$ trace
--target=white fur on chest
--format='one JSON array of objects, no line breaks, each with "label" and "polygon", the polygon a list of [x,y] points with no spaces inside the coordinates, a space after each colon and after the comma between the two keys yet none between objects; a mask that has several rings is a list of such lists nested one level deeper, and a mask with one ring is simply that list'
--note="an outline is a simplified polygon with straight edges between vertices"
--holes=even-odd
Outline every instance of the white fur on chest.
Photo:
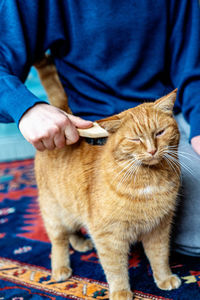
[{"label": "white fur on chest", "polygon": [[140,188],[136,189],[136,192],[140,195],[148,195],[153,194],[158,192],[158,187],[153,185],[149,185],[151,186],[147,186],[143,188]]},{"label": "white fur on chest", "polygon": [[142,188],[136,188],[135,191],[139,196],[149,196],[154,195],[158,193],[165,193],[172,189],[174,186],[173,182],[170,186],[168,185],[163,186],[157,185],[152,185],[146,186]]}]

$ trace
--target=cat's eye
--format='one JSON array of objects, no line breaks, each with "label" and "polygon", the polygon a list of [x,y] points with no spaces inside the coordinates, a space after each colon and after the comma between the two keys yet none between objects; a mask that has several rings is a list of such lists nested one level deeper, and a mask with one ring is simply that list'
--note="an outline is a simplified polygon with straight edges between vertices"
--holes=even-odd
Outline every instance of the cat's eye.
[{"label": "cat's eye", "polygon": [[155,134],[156,136],[157,137],[161,136],[164,132],[165,130],[164,129],[159,131]]},{"label": "cat's eye", "polygon": [[140,138],[135,137],[137,138],[127,138],[129,141],[134,142],[140,142]]},{"label": "cat's eye", "polygon": [[131,139],[132,141],[136,142],[140,142],[140,138],[135,138]]}]

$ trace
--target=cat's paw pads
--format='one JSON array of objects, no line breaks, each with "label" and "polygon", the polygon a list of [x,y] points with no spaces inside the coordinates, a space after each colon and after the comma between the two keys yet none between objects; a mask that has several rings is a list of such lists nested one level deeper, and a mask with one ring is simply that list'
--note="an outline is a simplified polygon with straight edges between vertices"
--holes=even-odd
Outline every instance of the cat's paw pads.
[{"label": "cat's paw pads", "polygon": [[173,274],[169,276],[169,277],[162,281],[158,282],[157,281],[157,285],[160,289],[165,290],[170,290],[179,288],[181,284],[181,282],[180,278],[176,275]]},{"label": "cat's paw pads", "polygon": [[133,293],[131,291],[121,290],[123,291],[118,291],[111,293],[110,298],[110,300],[132,300],[133,298]]},{"label": "cat's paw pads", "polygon": [[59,282],[60,281],[64,281],[68,279],[72,274],[72,269],[67,267],[60,267],[62,268],[55,269],[52,274],[52,277],[54,280]]}]

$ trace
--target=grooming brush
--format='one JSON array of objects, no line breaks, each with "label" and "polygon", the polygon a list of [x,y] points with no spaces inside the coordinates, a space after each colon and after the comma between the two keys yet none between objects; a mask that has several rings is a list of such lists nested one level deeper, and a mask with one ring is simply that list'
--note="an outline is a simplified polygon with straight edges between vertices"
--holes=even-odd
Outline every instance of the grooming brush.
[{"label": "grooming brush", "polygon": [[79,133],[80,136],[85,138],[86,142],[93,145],[104,145],[106,142],[108,135],[109,135],[107,131],[98,124],[99,123],[94,122],[92,127],[85,129],[77,129]]}]

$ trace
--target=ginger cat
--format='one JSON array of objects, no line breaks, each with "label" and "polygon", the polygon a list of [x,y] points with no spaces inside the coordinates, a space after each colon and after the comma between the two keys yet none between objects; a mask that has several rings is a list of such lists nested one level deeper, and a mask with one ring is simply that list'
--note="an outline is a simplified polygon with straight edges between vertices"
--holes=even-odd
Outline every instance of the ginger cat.
[{"label": "ginger cat", "polygon": [[[87,251],[95,245],[109,285],[110,299],[115,300],[125,300],[132,299],[133,295],[130,289],[128,274],[128,259],[129,245],[137,241],[141,241],[152,268],[154,280],[160,289],[167,290],[178,288],[181,283],[180,279],[171,272],[168,261],[169,253],[169,238],[172,220],[174,214],[179,187],[180,169],[177,157],[179,134],[178,128],[172,114],[173,105],[176,97],[176,90],[152,103],[145,103],[106,119],[98,121],[109,132],[109,136],[105,145],[101,146],[90,145],[82,138],[76,144],[51,151],[37,152],[35,163],[36,176],[39,192],[39,202],[46,229],[52,244],[52,276],[56,281],[65,280],[71,276],[69,252],[69,242],[76,251]],[[67,107],[67,98],[59,81],[55,67],[48,59],[44,59],[37,67],[41,80],[53,104],[61,108],[70,111]],[[85,227],[91,236],[93,243],[79,234],[80,227]]]}]

